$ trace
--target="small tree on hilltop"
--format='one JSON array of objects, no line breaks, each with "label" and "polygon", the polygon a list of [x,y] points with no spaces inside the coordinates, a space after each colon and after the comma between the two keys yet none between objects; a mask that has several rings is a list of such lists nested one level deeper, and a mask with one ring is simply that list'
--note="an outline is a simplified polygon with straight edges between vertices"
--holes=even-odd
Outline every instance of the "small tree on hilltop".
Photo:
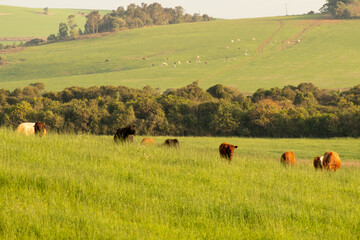
[{"label": "small tree on hilltop", "polygon": [[59,24],[59,31],[58,36],[59,34],[59,39],[65,39],[68,35],[68,30],[69,30],[67,25],[65,24],[67,23],[63,23],[63,22]]}]

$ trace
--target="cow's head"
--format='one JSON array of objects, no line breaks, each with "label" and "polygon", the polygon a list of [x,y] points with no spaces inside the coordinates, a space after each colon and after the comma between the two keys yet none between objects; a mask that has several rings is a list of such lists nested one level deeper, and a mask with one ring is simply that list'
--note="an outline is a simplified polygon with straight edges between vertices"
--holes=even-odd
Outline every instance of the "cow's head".
[{"label": "cow's head", "polygon": [[128,135],[132,135],[136,134],[135,125],[130,125],[126,127],[126,134]]},{"label": "cow's head", "polygon": [[226,146],[227,151],[231,158],[233,155],[234,149],[238,148],[238,146],[234,146],[234,145],[229,144],[227,145]]}]

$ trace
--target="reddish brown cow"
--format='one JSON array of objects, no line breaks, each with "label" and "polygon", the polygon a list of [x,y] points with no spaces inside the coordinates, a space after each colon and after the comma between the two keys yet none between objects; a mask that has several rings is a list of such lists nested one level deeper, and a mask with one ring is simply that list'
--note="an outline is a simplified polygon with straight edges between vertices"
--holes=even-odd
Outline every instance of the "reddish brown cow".
[{"label": "reddish brown cow", "polygon": [[316,170],[319,169],[323,170],[323,158],[325,157],[321,156],[318,156],[314,158],[314,160],[313,164]]},{"label": "reddish brown cow", "polygon": [[155,145],[155,140],[152,138],[143,138],[141,142],[142,145]]},{"label": "reddish brown cow", "polygon": [[35,121],[34,127],[34,131],[36,135],[45,136],[47,132],[46,127],[41,121],[37,121],[36,123]]},{"label": "reddish brown cow", "polygon": [[226,143],[222,143],[219,147],[220,157],[229,160],[229,162],[231,161],[233,156],[234,150],[236,148],[238,148],[238,146],[236,146]]},{"label": "reddish brown cow", "polygon": [[281,163],[283,163],[285,165],[291,164],[293,167],[295,163],[295,156],[293,152],[289,151],[286,152],[284,152],[281,157]]},{"label": "reddish brown cow", "polygon": [[341,161],[339,156],[338,153],[334,152],[326,152],[324,155],[323,162],[323,166],[328,170],[332,170],[336,171],[340,166],[341,165]]}]

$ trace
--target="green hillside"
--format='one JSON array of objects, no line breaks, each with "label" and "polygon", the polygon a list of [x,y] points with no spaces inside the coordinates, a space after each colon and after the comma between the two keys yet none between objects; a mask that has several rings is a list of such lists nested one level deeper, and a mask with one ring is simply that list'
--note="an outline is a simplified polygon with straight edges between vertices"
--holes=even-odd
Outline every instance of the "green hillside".
[{"label": "green hillside", "polygon": [[[19,135],[8,129],[0,128],[0,135],[0,188],[0,239],[277,239],[360,239],[359,222],[360,217],[359,192],[359,145],[357,139],[275,139],[225,138],[179,138],[180,149],[170,149],[158,146],[150,147],[140,146],[141,137],[136,135],[133,144],[115,145],[111,136],[71,135],[50,134],[44,138]],[[337,151],[342,159],[342,165],[337,172],[315,171],[311,159],[331,149]],[[219,159],[218,145],[225,141],[238,145],[230,165]],[[281,153],[293,149],[297,159],[294,167],[285,167],[280,164]],[[164,141],[165,137],[156,137],[157,145]]]},{"label": "green hillside", "polygon": [[75,15],[75,21],[82,30],[86,20],[85,15],[92,10],[64,9],[55,9],[49,8],[48,15],[44,15],[44,9],[26,8],[0,5],[0,42],[5,42],[12,43],[11,40],[6,41],[3,39],[11,39],[16,38],[20,41],[32,37],[46,38],[48,36],[53,33],[57,33],[59,24],[61,22],[67,23],[67,17],[70,15]]},{"label": "green hillside", "polygon": [[356,57],[360,54],[359,32],[353,30],[360,27],[359,20],[338,21],[322,19],[318,16],[293,16],[289,17],[228,20],[152,27],[118,32],[105,37],[64,42],[29,48],[14,54],[6,54],[7,64],[0,66],[0,81],[1,87],[12,89],[25,86],[32,82],[44,82],[48,90],[61,90],[67,86],[120,85],[139,88],[147,85],[163,90],[180,87],[195,81],[199,81],[200,86],[206,88],[218,83],[235,87],[244,92],[252,92],[259,88],[282,87],[286,85],[297,85],[302,82],[313,82],[317,87],[332,88],[344,88],[353,86],[359,83],[360,73],[360,58]]}]

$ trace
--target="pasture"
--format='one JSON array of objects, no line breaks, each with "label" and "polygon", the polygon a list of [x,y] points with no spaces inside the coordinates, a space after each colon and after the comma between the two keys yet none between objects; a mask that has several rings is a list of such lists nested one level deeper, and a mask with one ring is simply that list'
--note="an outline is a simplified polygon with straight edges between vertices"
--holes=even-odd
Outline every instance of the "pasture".
[{"label": "pasture", "polygon": [[[11,45],[15,41],[19,42],[21,41],[25,42],[32,38],[47,38],[50,34],[54,34],[58,33],[59,22],[67,23],[67,17],[70,15],[75,15],[75,22],[83,31],[86,20],[85,15],[92,10],[72,9],[55,9],[49,8],[48,15],[44,15],[44,8],[33,8],[17,7],[2,5],[0,5],[0,42]],[[98,11],[102,14],[108,11]]]},{"label": "pasture", "polygon": [[351,87],[357,85],[360,76],[359,63],[360,46],[357,42],[359,33],[352,31],[360,26],[359,20],[327,20],[316,15],[311,17],[305,16],[227,20],[151,27],[117,32],[103,37],[56,43],[37,47],[33,47],[11,54],[5,54],[7,64],[0,66],[0,87],[12,90],[36,82],[43,82],[49,91],[58,91],[70,86],[84,86],[121,85],[138,88],[150,85],[163,91],[169,88],[179,88],[198,80],[202,89],[220,83],[226,86],[233,86],[246,93],[250,93],[262,88],[282,87],[288,85],[297,85],[302,82],[311,82],[318,87],[334,89]]},{"label": "pasture", "polygon": [[[359,177],[360,151],[358,139],[269,139],[180,137],[180,149],[165,148],[158,146],[148,147],[140,146],[141,136],[135,136],[133,144],[115,145],[112,136],[66,135],[50,134],[44,138],[14,134],[13,130],[0,128],[0,239],[44,239],[271,239],[360,239],[360,194]],[[329,150],[337,151],[342,159],[343,165],[336,173],[315,171],[312,165],[313,158]],[[219,157],[218,146],[225,141],[237,145],[231,165],[224,162]],[[297,160],[295,167],[283,167],[280,163],[280,154],[290,149],[295,153]],[[164,141],[166,137],[155,137],[157,144]]]}]

